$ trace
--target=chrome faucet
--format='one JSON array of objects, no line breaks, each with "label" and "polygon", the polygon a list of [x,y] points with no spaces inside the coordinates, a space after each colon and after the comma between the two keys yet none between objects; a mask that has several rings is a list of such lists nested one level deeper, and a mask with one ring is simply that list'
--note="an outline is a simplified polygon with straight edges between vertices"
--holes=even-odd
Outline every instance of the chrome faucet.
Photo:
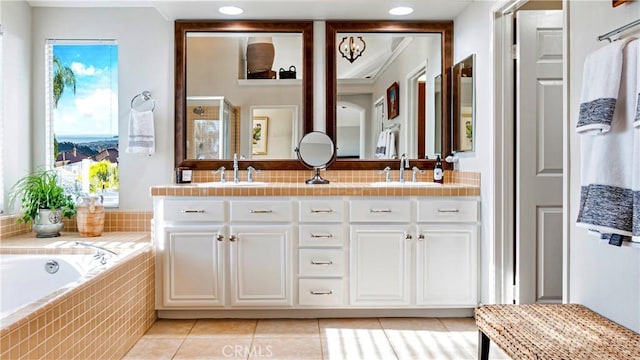
[{"label": "chrome faucet", "polygon": [[225,175],[225,170],[226,170],[224,166],[222,166],[217,169],[218,170],[213,171],[214,174],[219,173],[220,173],[220,181],[221,183],[225,183],[226,182]]},{"label": "chrome faucet", "polygon": [[106,253],[108,253],[113,256],[117,256],[119,254],[115,252],[106,248],[100,246],[87,243],[78,241],[75,242],[76,246],[80,246],[92,248],[96,249],[96,253],[94,256],[95,259],[99,259],[101,264],[104,265],[107,263]]},{"label": "chrome faucet", "polygon": [[391,178],[391,168],[388,166],[378,172],[381,173],[385,173],[385,182],[390,182]]},{"label": "chrome faucet", "polygon": [[407,158],[406,153],[403,153],[400,158],[399,180],[399,182],[403,183],[405,181],[404,176],[404,169],[407,168],[407,170],[410,166],[409,163],[409,159]]},{"label": "chrome faucet", "polygon": [[233,173],[234,179],[234,183],[239,183],[238,166],[238,158],[236,153],[234,153],[233,162],[233,169],[234,175]]},{"label": "chrome faucet", "polygon": [[248,166],[247,169],[247,182],[252,183],[253,181],[253,175],[260,171],[260,170],[255,169],[253,166]]}]

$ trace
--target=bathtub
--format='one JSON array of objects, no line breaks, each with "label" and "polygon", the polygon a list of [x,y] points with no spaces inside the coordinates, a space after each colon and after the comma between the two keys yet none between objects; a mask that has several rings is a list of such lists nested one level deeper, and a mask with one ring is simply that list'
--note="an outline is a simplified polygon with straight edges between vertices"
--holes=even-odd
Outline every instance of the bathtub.
[{"label": "bathtub", "polygon": [[27,306],[36,305],[45,301],[50,301],[53,297],[58,296],[71,289],[88,274],[98,270],[101,265],[99,260],[93,258],[93,254],[46,255],[16,254],[0,254],[0,285],[2,289],[0,293],[0,324],[8,316]]}]

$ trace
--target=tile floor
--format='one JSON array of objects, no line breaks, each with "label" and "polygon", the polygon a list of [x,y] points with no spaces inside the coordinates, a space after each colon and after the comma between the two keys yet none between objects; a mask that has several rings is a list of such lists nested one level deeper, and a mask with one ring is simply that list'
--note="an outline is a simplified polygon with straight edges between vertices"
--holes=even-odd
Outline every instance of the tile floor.
[{"label": "tile floor", "polygon": [[[179,320],[159,319],[126,355],[124,359],[276,359],[309,360],[336,359],[349,360],[401,359],[414,360],[443,359],[477,359],[477,346],[478,334],[473,318],[358,318],[354,319],[223,319]],[[490,359],[509,359],[500,349],[492,345]]]}]

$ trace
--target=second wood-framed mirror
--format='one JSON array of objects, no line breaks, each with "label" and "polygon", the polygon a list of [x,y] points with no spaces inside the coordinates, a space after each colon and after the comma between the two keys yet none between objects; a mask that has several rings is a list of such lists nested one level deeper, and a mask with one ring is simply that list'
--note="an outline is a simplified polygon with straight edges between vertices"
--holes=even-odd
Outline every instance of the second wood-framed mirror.
[{"label": "second wood-framed mirror", "polygon": [[[338,148],[338,158],[330,168],[335,169],[378,169],[396,165],[401,154],[406,153],[415,165],[425,169],[432,168],[436,153],[444,157],[451,153],[450,107],[450,71],[452,63],[453,21],[326,21],[327,86],[326,91],[326,130]],[[381,150],[380,142],[386,130],[393,133],[396,151],[389,151],[389,143]]]},{"label": "second wood-framed mirror", "polygon": [[[291,153],[299,138],[313,130],[313,21],[232,21],[210,20],[176,20],[175,25],[175,130],[174,165],[206,170],[231,165],[234,152],[244,162],[260,169],[304,169]],[[284,138],[291,142],[290,150],[280,146]],[[254,134],[258,125],[265,130]],[[288,133],[280,134],[278,129],[288,129]]]}]

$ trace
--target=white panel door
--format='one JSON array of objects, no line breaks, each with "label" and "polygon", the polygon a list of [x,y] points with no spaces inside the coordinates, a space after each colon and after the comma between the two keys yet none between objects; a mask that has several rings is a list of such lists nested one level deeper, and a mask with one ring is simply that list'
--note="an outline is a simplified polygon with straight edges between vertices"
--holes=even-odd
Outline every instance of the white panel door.
[{"label": "white panel door", "polygon": [[411,237],[409,233],[409,226],[399,225],[355,225],[351,227],[350,246],[350,300],[352,305],[389,305],[408,304],[410,295],[410,271]]},{"label": "white panel door", "polygon": [[164,268],[165,274],[163,305],[169,307],[207,307],[224,305],[224,244],[223,240],[224,228],[212,226],[193,226],[183,227],[178,226],[165,228],[165,264]]},{"label": "white panel door", "polygon": [[562,118],[563,113],[562,40],[562,11],[519,11],[516,16],[516,36],[519,51],[516,62],[516,85],[517,89],[516,120],[516,260],[516,290],[515,299],[517,303],[561,302],[562,298],[562,216],[563,129]]},{"label": "white panel door", "polygon": [[230,265],[231,277],[230,286],[232,306],[284,306],[291,305],[292,298],[291,293],[291,226],[277,226],[265,225],[260,227],[244,226],[230,226]]},{"label": "white panel door", "polygon": [[426,225],[418,229],[416,268],[416,293],[418,305],[451,306],[476,306],[478,294],[478,276],[477,269],[478,265],[477,237],[478,229],[476,225]]}]

